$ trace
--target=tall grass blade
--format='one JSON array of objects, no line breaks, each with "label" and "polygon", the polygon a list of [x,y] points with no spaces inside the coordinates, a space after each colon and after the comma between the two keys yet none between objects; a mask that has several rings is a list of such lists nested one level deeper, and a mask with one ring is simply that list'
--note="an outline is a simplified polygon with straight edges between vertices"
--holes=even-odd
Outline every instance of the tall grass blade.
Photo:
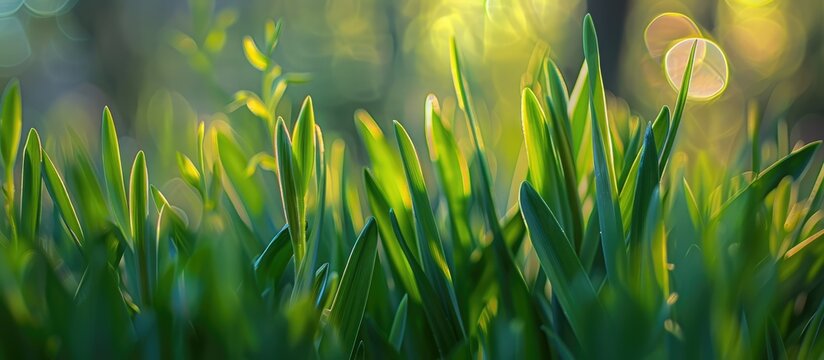
[{"label": "tall grass blade", "polygon": [[356,340],[366,306],[368,296],[377,253],[377,241],[378,233],[374,218],[370,218],[361,232],[350,254],[340,281],[334,301],[329,314],[330,323],[336,327],[340,342],[343,347],[343,353],[351,355],[355,349]]},{"label": "tall grass blade", "polygon": [[33,241],[37,239],[41,216],[41,202],[42,180],[41,172],[42,168],[42,155],[41,144],[39,135],[35,129],[30,129],[24,149],[24,155],[22,169],[20,219],[19,223],[22,237],[29,241]]},{"label": "tall grass blade", "polygon": [[102,118],[101,137],[102,150],[101,150],[103,169],[109,206],[113,213],[115,222],[124,234],[132,234],[129,224],[128,207],[123,176],[119,143],[116,129],[109,107],[104,107]]}]

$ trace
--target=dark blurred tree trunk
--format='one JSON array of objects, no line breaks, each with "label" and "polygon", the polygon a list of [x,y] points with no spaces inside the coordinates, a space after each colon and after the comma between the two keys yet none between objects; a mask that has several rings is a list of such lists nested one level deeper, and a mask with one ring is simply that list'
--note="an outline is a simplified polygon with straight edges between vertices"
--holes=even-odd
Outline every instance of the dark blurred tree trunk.
[{"label": "dark blurred tree trunk", "polygon": [[605,87],[609,90],[618,90],[619,68],[619,61],[621,57],[621,44],[624,36],[625,24],[630,0],[588,0],[587,10],[592,16],[597,30],[600,50],[601,66]]}]

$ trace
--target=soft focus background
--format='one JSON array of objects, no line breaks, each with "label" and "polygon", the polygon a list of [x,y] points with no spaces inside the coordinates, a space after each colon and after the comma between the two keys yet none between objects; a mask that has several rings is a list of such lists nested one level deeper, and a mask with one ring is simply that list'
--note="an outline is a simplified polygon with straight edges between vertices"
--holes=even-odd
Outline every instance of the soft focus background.
[{"label": "soft focus background", "polygon": [[[0,83],[18,76],[23,88],[24,127],[38,126],[49,148],[68,131],[75,132],[96,150],[101,108],[109,104],[116,118],[126,159],[139,147],[147,150],[153,180],[170,179],[176,172],[172,149],[193,152],[195,121],[230,121],[247,147],[260,152],[271,140],[261,138],[260,123],[244,108],[230,112],[227,107],[238,89],[260,90],[260,75],[244,58],[241,41],[248,34],[262,44],[264,22],[270,19],[282,19],[282,37],[274,56],[286,71],[311,73],[311,82],[290,86],[277,112],[288,119],[306,94],[313,95],[318,121],[325,133],[346,139],[355,159],[362,156],[354,131],[353,112],[360,108],[367,109],[386,130],[392,119],[402,120],[415,138],[422,139],[424,99],[429,92],[440,96],[446,113],[454,112],[455,104],[449,69],[448,40],[454,34],[462,52],[484,131],[496,156],[490,160],[497,178],[507,184],[523,166],[519,105],[521,82],[532,58],[548,50],[572,85],[582,64],[581,24],[584,13],[592,12],[599,35],[606,86],[617,98],[609,103],[615,112],[630,107],[632,114],[651,121],[662,104],[674,104],[675,93],[665,78],[660,59],[652,59],[644,46],[644,29],[655,16],[664,12],[681,12],[695,20],[705,37],[715,40],[729,56],[730,78],[726,92],[711,101],[690,103],[677,149],[689,155],[693,149],[708,149],[717,165],[723,165],[746,138],[746,103],[755,98],[766,119],[762,129],[766,152],[791,145],[774,141],[777,132],[788,132],[794,140],[824,139],[824,2],[820,0],[471,0],[254,0],[250,1],[84,0],[0,0]],[[783,118],[787,127],[774,125]]]}]

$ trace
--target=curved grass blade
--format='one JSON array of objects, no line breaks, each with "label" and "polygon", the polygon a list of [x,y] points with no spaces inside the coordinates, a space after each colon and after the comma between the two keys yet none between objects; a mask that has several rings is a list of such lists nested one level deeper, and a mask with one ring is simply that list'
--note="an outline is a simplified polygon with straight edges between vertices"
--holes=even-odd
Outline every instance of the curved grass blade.
[{"label": "curved grass blade", "polygon": [[[560,214],[560,221],[565,229],[572,230],[571,210],[567,201],[567,188],[560,163],[559,152],[549,128],[545,114],[532,90],[525,87],[522,92],[521,113],[522,123],[529,167],[529,180],[535,183],[540,194],[549,200],[553,209],[557,209]],[[577,203],[573,206],[578,207]]]},{"label": "curved grass blade", "polygon": [[622,220],[619,205],[616,197],[617,187],[612,157],[612,149],[603,83],[600,68],[597,37],[591,15],[586,15],[584,22],[584,51],[589,71],[590,95],[590,105],[596,192],[596,203],[601,231],[601,240],[609,279],[615,285],[619,284],[626,263]]},{"label": "curved grass blade", "polygon": [[580,201],[577,190],[577,172],[572,147],[572,132],[568,110],[567,88],[560,70],[554,62],[550,59],[544,63],[544,70],[549,91],[547,102],[551,115],[545,119],[550,127],[554,145],[560,161],[560,172],[563,178],[564,186],[558,186],[565,190],[562,194],[566,200],[567,217],[568,217],[570,239],[575,245],[576,249],[580,248],[583,235],[583,215],[580,210]]},{"label": "curved grass blade", "polygon": [[41,172],[42,168],[42,155],[41,144],[39,136],[35,129],[30,129],[24,149],[24,155],[22,169],[20,219],[20,227],[22,236],[30,241],[36,241],[40,224],[41,210],[41,202],[42,180]]},{"label": "curved grass blade", "polygon": [[404,169],[412,196],[413,210],[416,221],[416,231],[418,242],[418,251],[426,275],[443,301],[457,307],[455,294],[451,284],[451,274],[445,258],[441,238],[436,225],[434,214],[429,204],[429,197],[415,148],[408,134],[401,124],[396,121],[395,128],[397,141],[400,149]]},{"label": "curved grass blade", "polygon": [[129,224],[128,215],[128,207],[122,170],[121,158],[118,138],[114,122],[109,108],[105,107],[103,111],[101,133],[101,141],[102,147],[101,151],[103,168],[107,194],[110,208],[113,212],[115,221],[118,225],[124,234],[132,234]]},{"label": "curved grass blade", "polygon": [[285,225],[272,239],[261,253],[256,258],[253,265],[259,284],[271,284],[279,279],[286,267],[292,255],[289,236],[288,225]]},{"label": "curved grass blade", "polygon": [[464,342],[465,334],[457,310],[453,305],[446,301],[438,294],[421,267],[414,259],[412,252],[403,238],[394,210],[390,210],[390,218],[398,243],[410,264],[419,290],[423,306],[424,313],[428,321],[432,335],[441,356],[445,357]]},{"label": "curved grass blade", "polygon": [[393,231],[389,215],[391,207],[388,203],[387,198],[378,186],[375,179],[369,171],[364,168],[364,180],[367,198],[373,215],[376,219],[382,243],[390,259],[394,272],[409,295],[417,302],[421,301],[413,272],[409,262],[403,252]]},{"label": "curved grass blade", "polygon": [[58,209],[64,222],[69,230],[71,235],[79,249],[82,249],[85,242],[84,235],[81,225],[74,207],[61,177],[51,160],[45,151],[43,151],[43,174],[46,181],[46,187]]},{"label": "curved grass blade", "polygon": [[652,241],[646,241],[653,238],[655,228],[648,232],[647,227],[651,224],[657,224],[662,222],[661,218],[655,217],[650,221],[651,214],[650,205],[659,183],[658,160],[652,124],[648,124],[641,152],[641,160],[639,165],[628,238],[630,273],[630,279],[641,279],[641,284],[651,283],[650,281],[644,282],[644,276],[652,272],[650,271],[643,272],[644,268],[654,269],[648,265],[647,257],[652,256]]},{"label": "curved grass blade", "polygon": [[130,223],[132,231],[131,235],[137,259],[138,267],[141,301],[145,304],[151,305],[151,291],[154,287],[154,275],[156,275],[156,258],[156,243],[147,239],[146,228],[146,222],[148,214],[148,176],[144,151],[139,151],[136,156],[132,167],[130,179]]},{"label": "curved grass blade", "polygon": [[578,340],[585,344],[588,340],[588,327],[591,320],[597,318],[593,312],[599,306],[596,292],[581,263],[563,230],[558,223],[553,213],[534,188],[527,181],[521,185],[520,196],[520,206],[531,239],[542,268],[547,275],[553,290],[553,294],[557,297],[566,316]]},{"label": "curved grass blade", "polygon": [[304,224],[303,205],[303,197],[297,192],[296,177],[293,165],[295,161],[294,155],[292,151],[292,144],[283,119],[279,118],[276,127],[276,152],[279,170],[278,175],[279,182],[284,212],[289,228],[293,251],[297,265],[301,264],[306,252],[306,232]]},{"label": "curved grass blade", "polygon": [[815,152],[822,143],[822,141],[817,141],[808,144],[789,154],[762,171],[755,180],[746,187],[731,197],[713,216],[714,220],[718,218],[729,209],[741,206],[747,201],[760,201],[787,176],[798,178],[807,167]]},{"label": "curved grass blade", "polygon": [[629,232],[630,244],[630,249],[632,249],[633,243],[632,239],[639,239],[643,231],[647,208],[654,190],[658,187],[658,166],[657,151],[654,136],[651,125],[648,125],[645,133],[644,140],[641,152],[641,158],[637,176],[636,187],[634,194],[634,202],[632,208],[632,214]]},{"label": "curved grass blade", "polygon": [[313,105],[311,97],[307,96],[304,101],[294,128],[292,136],[293,169],[295,173],[295,185],[298,196],[304,196],[310,184],[315,158],[315,121]]},{"label": "curved grass blade", "polygon": [[[183,259],[187,259],[192,254],[194,238],[187,230],[186,221],[182,215],[184,215],[181,210],[173,207],[164,196],[153,184],[150,188],[158,213],[158,224],[171,227],[169,235],[177,251],[181,255]],[[160,238],[160,232],[157,237]]]},{"label": "curved grass blade", "polygon": [[342,275],[329,315],[330,323],[336,328],[344,354],[351,356],[355,348],[358,333],[366,306],[377,253],[377,229],[374,218],[370,218],[361,232],[350,254]]},{"label": "curved grass blade", "polygon": [[405,294],[399,305],[395,314],[388,339],[396,351],[400,351],[402,345],[406,327],[407,317],[408,298]]},{"label": "curved grass blade", "polygon": [[20,85],[18,80],[12,79],[6,86],[3,97],[2,116],[0,119],[0,153],[5,169],[7,180],[11,178],[19,146],[22,128],[22,108],[20,92]]},{"label": "curved grass blade", "polygon": [[[405,237],[408,241],[414,241],[414,229],[411,211],[411,201],[409,190],[403,172],[397,171],[397,167],[402,161],[396,149],[392,147],[373,118],[365,110],[357,110],[355,114],[356,125],[361,138],[366,148],[372,167],[374,180],[384,192],[385,196],[390,208],[394,209],[399,221]],[[414,243],[410,242],[409,247],[415,247]],[[397,191],[385,191],[390,189],[397,189]]]},{"label": "curved grass blade", "polygon": [[[260,214],[263,210],[264,205],[262,197],[260,195],[260,186],[257,180],[253,177],[247,176],[245,171],[248,157],[231,136],[222,132],[218,132],[216,137],[217,141],[217,155],[229,181],[241,199],[246,212],[255,215]],[[212,185],[220,185],[217,181],[220,171],[213,171]],[[210,192],[209,200],[216,200],[211,193]],[[216,161],[214,167],[219,166]]]},{"label": "curved grass blade", "polygon": [[448,209],[450,214],[449,219],[452,230],[452,237],[455,241],[456,245],[461,247],[463,253],[471,246],[473,241],[470,226],[468,222],[468,201],[471,195],[471,189],[469,175],[469,169],[465,158],[459,148],[453,133],[446,125],[441,117],[439,104],[437,98],[430,94],[427,98],[425,108],[425,121],[427,140],[429,147],[430,159],[435,163],[440,182],[445,195]]},{"label": "curved grass blade", "polygon": [[688,62],[685,68],[685,72],[683,77],[681,86],[674,110],[671,121],[671,125],[668,129],[666,137],[662,147],[662,151],[659,160],[659,172],[663,174],[669,159],[671,150],[676,139],[677,134],[686,104],[689,90],[695,57],[695,53],[697,44],[697,39],[692,45]]}]

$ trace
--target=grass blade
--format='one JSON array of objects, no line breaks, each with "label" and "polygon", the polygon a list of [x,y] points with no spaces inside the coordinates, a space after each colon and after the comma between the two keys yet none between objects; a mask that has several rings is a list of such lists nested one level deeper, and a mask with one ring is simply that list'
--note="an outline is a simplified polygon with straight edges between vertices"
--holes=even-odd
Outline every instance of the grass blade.
[{"label": "grass blade", "polygon": [[716,219],[729,210],[743,205],[747,201],[760,201],[787,176],[798,178],[807,167],[815,152],[822,143],[822,141],[817,141],[808,144],[780,159],[760,173],[756,179],[745,188],[734,195],[725,203],[713,217]]},{"label": "grass blade", "polygon": [[350,356],[354,352],[358,333],[366,306],[377,253],[377,229],[374,218],[370,218],[361,232],[350,254],[341,278],[329,316],[330,323],[336,328],[344,353]]},{"label": "grass blade", "polygon": [[7,181],[10,178],[13,171],[19,145],[22,128],[22,106],[20,92],[20,85],[18,80],[13,79],[6,86],[3,97],[2,116],[0,119],[0,153],[5,169]]},{"label": "grass blade", "polygon": [[101,151],[104,175],[109,206],[113,213],[115,221],[118,225],[124,234],[132,234],[131,230],[129,226],[127,201],[123,177],[119,143],[115,125],[109,108],[105,107],[103,111],[101,133],[101,139],[102,147]]},{"label": "grass blade", "polygon": [[31,128],[24,149],[24,154],[22,170],[20,218],[21,235],[30,241],[36,241],[40,224],[41,210],[41,202],[42,180],[41,172],[42,168],[42,152],[40,138],[36,130]]},{"label": "grass blade", "polygon": [[156,274],[156,270],[151,267],[156,264],[156,244],[147,239],[146,228],[146,222],[148,214],[148,175],[144,151],[139,151],[136,156],[132,167],[130,179],[130,223],[132,231],[131,235],[137,257],[141,300],[144,304],[151,305],[151,291],[155,282],[152,276]]},{"label": "grass blade", "polygon": [[296,176],[293,165],[295,161],[294,155],[292,151],[292,143],[285,125],[283,119],[279,118],[276,127],[276,153],[278,164],[278,177],[284,212],[289,228],[290,236],[297,266],[301,264],[306,252],[306,234],[305,225],[303,219],[303,198],[298,192],[296,182]]},{"label": "grass blade", "polygon": [[425,121],[427,140],[429,147],[430,159],[435,163],[441,186],[446,197],[453,237],[457,245],[467,250],[472,243],[472,236],[470,226],[468,222],[468,201],[471,195],[471,191],[468,166],[465,158],[461,152],[453,133],[446,125],[441,117],[439,104],[437,98],[433,95],[429,95],[426,100],[425,113]]},{"label": "grass blade", "polygon": [[553,213],[537,192],[528,182],[524,182],[521,187],[520,194],[520,206],[533,245],[540,261],[541,267],[547,275],[553,290],[553,294],[557,297],[566,316],[576,336],[582,343],[588,339],[588,331],[587,327],[591,317],[595,318],[591,312],[598,304],[597,296],[593,286],[565,233],[558,223]]},{"label": "grass blade", "polygon": [[367,198],[373,215],[376,219],[379,230],[380,236],[383,246],[387,253],[393,267],[394,272],[408,293],[414,301],[420,302],[421,300],[412,269],[398,242],[389,217],[390,207],[387,198],[378,186],[375,179],[369,171],[364,169],[364,179]]},{"label": "grass blade", "polygon": [[443,358],[462,343],[465,337],[457,309],[451,304],[438,294],[421,267],[414,259],[412,252],[403,238],[395,213],[391,209],[390,218],[398,243],[410,264],[419,290],[423,306],[424,313],[429,323],[431,332],[439,352]]},{"label": "grass blade", "polygon": [[392,344],[396,351],[400,351],[402,344],[406,327],[407,317],[408,297],[404,295],[397,309],[391,328],[388,341]]},{"label": "grass blade", "polygon": [[619,205],[616,198],[617,187],[612,157],[612,148],[606,108],[606,103],[599,59],[597,37],[591,16],[587,15],[584,20],[584,51],[589,71],[590,93],[590,104],[596,191],[596,202],[601,232],[601,240],[609,279],[614,285],[618,285],[626,262],[622,222]]},{"label": "grass blade", "polygon": [[418,252],[426,274],[442,301],[446,303],[450,303],[457,308],[455,295],[451,283],[451,275],[444,254],[441,238],[436,225],[434,214],[429,203],[429,198],[417,154],[411,139],[406,131],[396,120],[395,125],[396,136],[399,147],[408,185],[411,191],[414,216],[416,220],[416,231],[418,242]]},{"label": "grass blade", "polygon": [[46,187],[58,209],[64,222],[69,230],[79,249],[83,249],[84,239],[84,234],[74,207],[61,177],[55,166],[45,151],[43,151],[43,174],[46,181]]},{"label": "grass blade", "polygon": [[312,98],[307,96],[303,103],[294,128],[292,136],[293,169],[295,178],[295,185],[298,196],[305,196],[311,180],[315,157],[315,121]]}]

